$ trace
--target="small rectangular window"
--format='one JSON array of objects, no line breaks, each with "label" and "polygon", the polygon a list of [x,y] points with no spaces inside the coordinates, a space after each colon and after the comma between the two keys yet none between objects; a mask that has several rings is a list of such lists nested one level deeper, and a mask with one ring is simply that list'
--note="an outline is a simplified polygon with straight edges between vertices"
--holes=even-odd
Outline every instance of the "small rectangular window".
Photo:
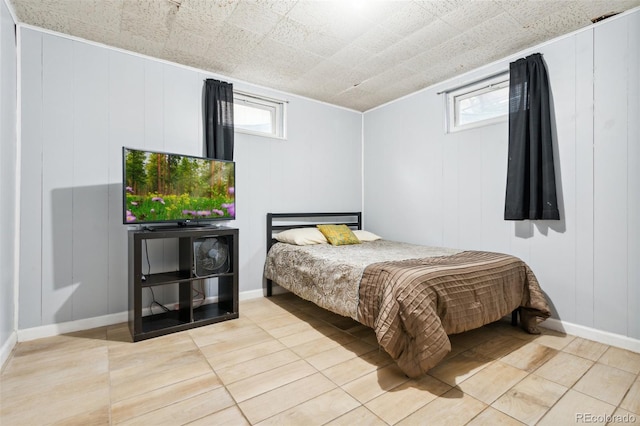
[{"label": "small rectangular window", "polygon": [[236,131],[251,134],[286,139],[285,122],[285,109],[286,101],[283,101],[240,92],[234,92],[234,127]]},{"label": "small rectangular window", "polygon": [[507,73],[451,91],[447,93],[447,132],[453,132],[499,122],[505,120],[508,114],[509,88],[509,77]]}]

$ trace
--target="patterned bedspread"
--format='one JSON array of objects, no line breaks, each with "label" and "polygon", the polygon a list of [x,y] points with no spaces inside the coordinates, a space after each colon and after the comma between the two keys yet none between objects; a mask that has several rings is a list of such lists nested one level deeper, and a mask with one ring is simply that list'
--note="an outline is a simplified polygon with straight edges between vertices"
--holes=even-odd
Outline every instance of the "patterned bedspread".
[{"label": "patterned bedspread", "polygon": [[335,313],[353,318],[374,329],[379,343],[389,353],[408,376],[417,377],[438,363],[452,349],[447,335],[476,328],[499,319],[520,306],[527,313],[522,316],[536,323],[550,315],[549,307],[533,273],[525,263],[516,257],[497,253],[464,251],[380,240],[357,245],[337,246],[326,244],[299,246],[277,243],[269,251],[265,265],[265,276],[301,297]]},{"label": "patterned bedspread", "polygon": [[443,256],[461,252],[454,249],[422,246],[385,240],[378,240],[354,245],[333,246],[329,244],[321,244],[302,246],[278,243],[272,246],[267,255],[265,266],[265,277],[299,296],[335,313],[358,320],[359,285],[365,268],[370,264],[389,261]]}]

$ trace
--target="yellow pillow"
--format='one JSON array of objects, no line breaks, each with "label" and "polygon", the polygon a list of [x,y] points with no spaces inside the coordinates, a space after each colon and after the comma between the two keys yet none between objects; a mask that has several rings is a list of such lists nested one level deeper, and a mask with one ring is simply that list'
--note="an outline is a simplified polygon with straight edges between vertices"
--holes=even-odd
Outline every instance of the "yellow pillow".
[{"label": "yellow pillow", "polygon": [[317,225],[317,227],[320,231],[332,245],[337,245],[360,244],[360,241],[351,230],[350,228],[343,224],[344,225]]}]

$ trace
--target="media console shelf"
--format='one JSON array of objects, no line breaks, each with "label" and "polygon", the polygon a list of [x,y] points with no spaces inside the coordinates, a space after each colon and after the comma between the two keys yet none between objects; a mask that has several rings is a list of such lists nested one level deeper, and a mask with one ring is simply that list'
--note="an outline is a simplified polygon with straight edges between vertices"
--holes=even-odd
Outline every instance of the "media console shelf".
[{"label": "media console shelf", "polygon": [[[129,263],[128,268],[129,302],[129,327],[134,342],[188,329],[231,319],[238,318],[238,229],[225,227],[207,227],[197,228],[183,227],[151,230],[129,230],[128,235]],[[196,275],[194,267],[194,244],[205,238],[219,238],[227,243],[229,256],[227,268],[220,272],[201,276]],[[158,239],[178,239],[178,270],[166,272],[146,274],[143,268],[143,258],[146,266],[146,256],[143,242]],[[175,309],[158,313],[143,315],[143,289],[147,287],[172,286],[178,286],[178,301]],[[193,285],[211,278],[216,278],[218,287],[217,302],[198,305],[194,305],[194,294]]]}]

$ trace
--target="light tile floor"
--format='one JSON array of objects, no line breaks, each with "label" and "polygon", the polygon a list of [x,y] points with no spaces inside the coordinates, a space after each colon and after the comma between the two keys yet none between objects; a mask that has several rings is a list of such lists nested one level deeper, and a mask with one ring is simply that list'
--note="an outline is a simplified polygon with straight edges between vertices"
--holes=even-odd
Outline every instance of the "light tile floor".
[{"label": "light tile floor", "polygon": [[108,424],[157,425],[241,425],[245,424],[278,425],[431,425],[606,424],[640,424],[640,354],[547,330],[540,336],[531,336],[503,321],[451,337],[453,349],[446,359],[420,379],[409,380],[377,345],[373,331],[349,319],[332,314],[289,294],[240,302],[240,318],[132,344],[126,323],[18,344],[0,375],[0,424],[4,426],[23,425],[99,425]]}]

